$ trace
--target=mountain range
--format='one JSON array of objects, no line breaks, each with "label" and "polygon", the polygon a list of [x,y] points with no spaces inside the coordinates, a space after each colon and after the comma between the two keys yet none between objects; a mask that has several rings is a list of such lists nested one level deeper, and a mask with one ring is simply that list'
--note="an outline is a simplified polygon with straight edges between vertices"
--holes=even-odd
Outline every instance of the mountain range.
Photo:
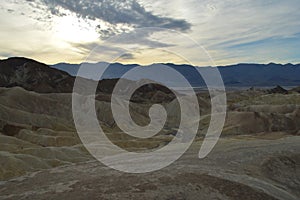
[{"label": "mountain range", "polygon": [[[296,86],[300,85],[300,64],[292,65],[294,64],[278,64],[274,63],[264,64],[245,64],[241,63],[236,65],[222,66],[217,67],[223,79],[225,85],[229,87],[249,87],[256,86],[258,87],[282,85],[283,86]],[[165,75],[160,73],[155,72],[155,67],[160,64],[153,64],[148,66],[130,65],[125,65],[118,63],[113,63],[109,65],[108,63],[101,62],[94,64],[88,64],[92,66],[95,65],[102,67],[109,66],[103,75],[101,79],[112,79],[119,78],[127,72],[134,68],[151,68],[156,79],[160,79],[156,76],[160,76],[162,80]],[[193,87],[201,87],[206,86],[201,76],[196,72],[196,67],[189,65],[178,65],[170,63],[162,65],[167,65],[172,68],[176,70],[187,78]],[[52,66],[51,67],[67,72],[74,77],[77,74],[78,70],[81,65],[77,64],[60,63]],[[212,67],[198,67],[197,69],[204,70],[212,70]],[[143,70],[140,71],[143,73]]]},{"label": "mountain range", "polygon": [[[62,92],[67,93],[72,92],[75,77],[80,66],[80,64],[75,64],[61,63],[54,65],[47,65],[28,58],[15,57],[2,60],[0,60],[0,87],[10,87],[19,86],[31,91],[48,93],[55,92]],[[279,64],[271,63],[269,64],[240,64],[228,66],[222,66],[218,67],[226,87],[247,87],[274,86],[278,85],[285,86],[300,86],[300,64],[295,65],[291,64]],[[102,77],[99,77],[100,83],[98,88],[98,92],[110,93],[119,78],[127,72],[135,68],[140,68],[142,73],[146,69],[157,77],[154,78],[164,80],[165,74],[156,71],[156,66],[159,64],[153,64],[148,66],[130,65],[125,65],[118,63],[112,63],[104,73]],[[201,76],[197,72],[196,67],[188,65],[178,65],[169,63],[165,64],[181,73],[194,87],[203,87],[205,84]],[[87,64],[93,67],[104,67],[109,64],[102,62],[95,64]],[[200,67],[199,70],[212,70],[212,67]],[[176,85],[180,87],[180,83],[172,83]],[[127,80],[130,82],[134,82],[138,80]],[[86,79],[83,77],[84,81],[93,81]]]}]

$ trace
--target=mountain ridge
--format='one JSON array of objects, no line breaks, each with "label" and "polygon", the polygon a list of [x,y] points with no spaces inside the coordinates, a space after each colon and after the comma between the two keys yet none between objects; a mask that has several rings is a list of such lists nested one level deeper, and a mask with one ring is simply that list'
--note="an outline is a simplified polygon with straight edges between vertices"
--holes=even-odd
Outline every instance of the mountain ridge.
[{"label": "mountain ridge", "polygon": [[[42,92],[44,91],[43,87],[48,87],[49,92],[57,91],[62,92],[71,92],[74,80],[80,65],[81,64],[60,63],[53,65],[49,65],[24,57],[12,57],[4,60],[0,60],[0,86],[5,87],[9,87],[22,85],[26,89],[30,90],[34,87],[37,92]],[[275,86],[279,85],[284,86],[300,86],[300,64],[293,64],[289,63],[285,64],[275,64],[277,63],[262,64],[242,63],[228,66],[219,66],[217,67],[223,79],[225,86],[230,87],[247,87],[270,86]],[[134,68],[139,67],[141,68],[141,73],[143,73],[143,69],[150,69],[162,80],[164,80],[164,74],[155,72],[155,67],[159,64],[154,64],[146,66],[142,66],[135,64],[124,65],[120,63],[112,63],[104,73],[102,77],[99,77],[99,80],[118,79],[127,72]],[[199,74],[196,69],[203,70],[212,70],[212,67],[196,67],[185,64],[181,65],[170,63],[165,63],[170,67],[176,70],[184,76],[190,82],[193,87],[205,87],[205,82]],[[102,62],[97,63],[84,63],[95,67],[105,67],[108,63]],[[31,67],[32,72],[28,72],[27,65]],[[55,84],[61,85],[59,89],[55,89]],[[10,75],[5,77],[4,74],[8,74]],[[180,83],[177,83],[178,87],[180,87]],[[132,81],[140,80],[138,78]]]},{"label": "mountain ridge", "polygon": [[[272,63],[264,64],[243,63],[225,66],[217,66],[223,79],[226,86],[234,86],[241,87],[250,86],[248,87],[257,86],[274,86],[278,85],[289,86],[296,86],[300,85],[300,64],[292,64],[290,63],[284,64]],[[167,65],[183,74],[191,83],[192,86],[196,87],[201,86],[205,86],[204,80],[198,74],[195,69],[204,70],[212,70],[212,67],[197,67],[185,64],[180,64],[166,63],[162,65]],[[160,65],[160,63],[152,64],[147,66],[133,65],[125,65],[118,63],[112,63],[106,71],[103,77],[105,79],[110,79],[119,78],[123,75],[128,71],[136,67],[151,67],[155,68],[156,65]],[[64,70],[70,74],[75,76],[81,64],[58,64],[56,65],[52,65],[51,67],[62,70]],[[105,66],[109,63],[102,63],[101,62],[93,65]]]},{"label": "mountain ridge", "polygon": [[[11,88],[16,87],[20,87],[28,91],[33,91],[39,93],[72,93],[74,88],[73,92],[84,95],[90,95],[96,93],[96,99],[109,100],[114,88],[118,81],[118,79],[104,79],[97,81],[81,77],[74,77],[64,71],[49,67],[48,65],[38,62],[34,60],[21,57],[16,58],[11,58],[4,60],[0,60],[0,87]],[[137,90],[137,95],[133,95],[131,100],[137,102],[142,102],[150,97],[157,92],[165,94],[160,97],[156,97],[157,102],[163,101],[166,98],[170,100],[174,98],[170,90],[169,90],[163,86],[156,84],[148,84],[141,87]],[[129,80],[124,80],[127,85],[138,84],[138,82]],[[76,89],[74,89],[75,78],[81,79],[81,80]],[[98,84],[96,91],[91,92],[90,85]]]}]

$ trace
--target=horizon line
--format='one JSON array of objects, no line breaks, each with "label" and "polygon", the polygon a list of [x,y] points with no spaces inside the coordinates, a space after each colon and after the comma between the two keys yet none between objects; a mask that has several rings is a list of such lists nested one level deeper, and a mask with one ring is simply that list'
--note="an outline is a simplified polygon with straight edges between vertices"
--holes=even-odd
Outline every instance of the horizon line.
[{"label": "horizon line", "polygon": [[270,62],[266,63],[244,62],[228,64],[223,65],[207,66],[197,66],[186,63],[158,63],[160,62],[156,63],[155,62],[150,64],[144,65],[136,63],[128,64],[129,63],[113,62],[112,63],[104,61],[94,62],[89,62],[73,63],[69,63],[64,61],[52,64],[49,64],[47,63],[33,58],[21,56],[14,56],[10,57],[7,57],[3,59],[0,59],[0,61],[2,61],[10,59],[24,59],[33,60],[33,61],[48,65],[48,66],[52,66],[60,64],[76,65],[80,65],[84,63],[93,64],[103,63],[112,64],[120,64],[125,66],[134,65],[140,66],[143,67],[148,67],[152,65],[160,64],[165,65],[175,65],[179,66],[183,65],[195,67],[228,67],[238,65],[268,65],[272,64],[285,66],[286,65],[292,65],[297,66],[295,65],[300,65],[300,63],[294,63],[290,62],[283,64],[285,63]]}]

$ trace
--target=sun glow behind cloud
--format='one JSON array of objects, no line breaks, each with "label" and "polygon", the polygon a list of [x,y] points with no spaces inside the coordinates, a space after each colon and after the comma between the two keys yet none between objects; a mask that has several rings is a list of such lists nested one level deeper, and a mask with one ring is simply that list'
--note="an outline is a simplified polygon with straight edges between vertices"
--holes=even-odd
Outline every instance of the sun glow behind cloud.
[{"label": "sun glow behind cloud", "polygon": [[[55,17],[53,20],[53,25],[54,37],[58,39],[59,40],[64,41],[68,43],[87,43],[97,41],[99,38],[99,34],[96,32],[94,27],[96,26],[94,22],[90,20],[88,23],[83,21],[74,14],[71,13],[67,15],[60,17]],[[94,25],[90,25],[89,23],[94,24]]]},{"label": "sun glow behind cloud", "polygon": [[[56,0],[6,0],[0,7],[1,48],[0,57],[4,58],[10,56],[27,56],[47,63],[66,62],[82,62],[96,44],[103,44],[104,40],[112,36],[117,35],[125,31],[129,32],[137,28],[153,26],[174,29],[190,37],[207,49],[217,64],[223,65],[240,62],[300,62],[299,48],[300,42],[300,5],[298,0],[279,1],[275,0],[261,1],[246,0],[242,1],[230,0],[219,1],[215,0],[177,0],[173,1],[163,0],[159,1],[147,0],[127,0],[123,1],[113,0],[90,0],[84,1],[76,0],[72,1]],[[171,55],[161,54],[160,50],[155,52],[156,48],[180,43],[182,51],[189,51],[194,62],[198,65],[207,65],[191,45],[186,44],[182,41],[176,41],[176,37],[168,36],[168,43],[163,44],[161,40],[165,37],[164,32],[159,31],[151,34],[141,35],[137,45],[143,49],[152,48],[151,55],[145,58],[150,51],[142,53],[128,54],[123,57],[123,62],[147,64],[161,60],[180,61]],[[102,50],[109,57],[111,52],[120,50],[107,47]]]}]

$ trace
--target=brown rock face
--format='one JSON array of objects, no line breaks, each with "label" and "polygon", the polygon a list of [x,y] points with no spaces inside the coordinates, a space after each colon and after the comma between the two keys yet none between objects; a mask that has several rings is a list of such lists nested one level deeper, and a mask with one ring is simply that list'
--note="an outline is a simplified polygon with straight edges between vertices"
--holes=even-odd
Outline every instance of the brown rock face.
[{"label": "brown rock face", "polygon": [[65,72],[59,70],[53,69],[46,65],[35,61],[30,59],[22,58],[8,58],[10,59],[0,61],[0,87],[11,87],[18,86],[22,87],[27,90],[39,92],[43,93],[60,92],[71,92],[74,78],[70,76]]},{"label": "brown rock face", "polygon": [[23,128],[16,126],[10,125],[6,124],[8,125],[5,125],[3,129],[3,133],[8,136],[13,136],[18,134],[18,132]]}]

